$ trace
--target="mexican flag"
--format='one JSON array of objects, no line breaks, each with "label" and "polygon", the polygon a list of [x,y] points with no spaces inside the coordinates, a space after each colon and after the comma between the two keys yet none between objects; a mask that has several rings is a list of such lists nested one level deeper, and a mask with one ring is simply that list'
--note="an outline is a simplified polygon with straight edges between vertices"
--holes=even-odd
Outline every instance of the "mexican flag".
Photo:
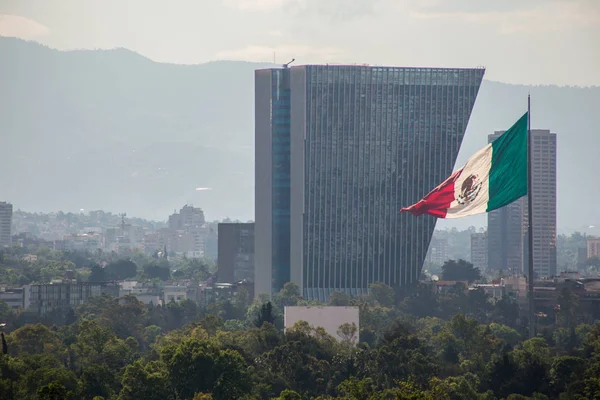
[{"label": "mexican flag", "polygon": [[493,142],[475,153],[467,162],[465,166],[454,173],[417,203],[409,207],[402,208],[400,212],[409,212],[416,216],[427,214],[440,218],[458,218],[488,212],[502,207],[527,194],[527,186],[528,171],[527,167],[528,149],[528,116],[526,112],[513,126]]}]

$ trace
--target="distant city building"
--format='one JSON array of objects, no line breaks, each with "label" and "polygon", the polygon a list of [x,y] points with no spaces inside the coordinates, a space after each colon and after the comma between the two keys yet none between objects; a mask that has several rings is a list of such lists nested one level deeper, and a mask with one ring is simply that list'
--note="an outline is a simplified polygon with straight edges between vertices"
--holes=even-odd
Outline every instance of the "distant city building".
[{"label": "distant city building", "polygon": [[[532,168],[533,231],[534,240],[533,245],[533,253],[534,273],[536,277],[549,277],[557,275],[557,250],[556,246],[557,232],[557,157],[557,135],[547,130],[537,130],[531,129],[532,141],[533,161]],[[523,197],[523,213],[524,233],[528,228],[528,217],[527,198]],[[524,263],[528,263],[528,235],[524,234]]]},{"label": "distant city building", "polygon": [[166,305],[171,302],[177,303],[184,300],[188,299],[187,295],[188,291],[186,286],[166,286],[163,291],[163,304]]},{"label": "distant city building", "polygon": [[254,281],[254,223],[218,223],[218,276],[219,282],[239,282],[243,280],[247,280]]},{"label": "distant city building", "polygon": [[54,241],[47,241],[28,233],[24,232],[12,236],[12,244],[21,247],[30,247],[35,248],[46,247],[50,249],[55,249]]},{"label": "distant city building", "polygon": [[580,267],[586,267],[588,258],[587,253],[588,255],[587,243],[585,247],[578,248],[577,259],[577,265]]},{"label": "distant city building", "polygon": [[491,284],[475,284],[468,290],[474,290],[481,289],[489,298],[493,303],[503,298],[505,294],[505,285],[502,283],[493,283]]},{"label": "distant city building", "polygon": [[597,310],[600,303],[600,278],[596,277],[590,278],[583,278],[579,277],[575,279],[570,278],[549,280],[541,282],[534,287],[534,299],[536,309],[548,315],[554,314],[555,308],[563,288],[568,288],[570,292],[577,296],[580,307],[595,310]]},{"label": "distant city building", "polygon": [[492,271],[502,271],[506,275],[518,275],[523,273],[523,250],[524,231],[523,220],[523,201],[520,199],[500,209],[491,211],[487,215],[488,223],[487,234],[488,256],[488,268]]},{"label": "distant city building", "polygon": [[[547,130],[531,130],[533,155],[532,174],[533,179],[532,194],[534,202],[533,228],[534,242],[534,272],[538,278],[556,275],[556,135]],[[528,227],[527,198],[524,197],[502,208],[488,213],[488,265],[491,270],[503,270],[507,274],[517,275],[527,272],[528,254]],[[488,137],[490,143],[505,132],[498,131]]]},{"label": "distant city building", "polygon": [[587,241],[587,258],[597,257],[600,258],[600,238],[588,238]]},{"label": "distant city building", "polygon": [[119,252],[124,250],[143,249],[145,248],[145,230],[143,227],[130,224],[125,222],[125,214],[121,214],[121,222],[120,226],[107,228],[104,231],[104,244],[106,250]]},{"label": "distant city building", "polygon": [[427,262],[436,265],[443,265],[445,261],[448,261],[449,257],[449,244],[447,238],[438,238],[434,237],[431,239],[426,259]]},{"label": "distant city building", "polygon": [[488,269],[488,237],[487,232],[482,232],[478,233],[471,233],[471,263],[475,266],[473,267],[479,268],[482,272]]},{"label": "distant city building", "polygon": [[515,276],[502,278],[502,282],[505,286],[505,293],[510,297],[516,299],[518,303],[522,306],[526,305],[527,297],[527,282],[525,277],[521,275],[522,276]]},{"label": "distant city building", "polygon": [[211,226],[209,228],[205,243],[205,252],[204,256],[208,259],[215,261],[217,261],[218,255],[218,227]]},{"label": "distant city building", "polygon": [[332,291],[342,291],[350,295],[367,294],[369,283],[382,282],[395,288],[417,282],[437,220],[431,216],[416,217],[399,212],[400,208],[414,203],[448,176],[452,171],[484,73],[484,69],[464,69],[307,65],[288,68],[256,70],[255,79],[255,295],[277,293],[288,280],[300,285],[302,296],[308,299],[325,300]]},{"label": "distant city building", "polygon": [[64,245],[63,249],[69,251],[84,251],[95,252],[99,249],[103,249],[103,239],[102,235],[93,233],[87,234],[73,234],[64,236]]},{"label": "distant city building", "polygon": [[205,251],[205,243],[208,232],[204,215],[203,210],[186,204],[181,209],[179,213],[176,212],[169,217],[168,226],[169,231],[162,233],[167,236],[166,244],[169,256],[185,256],[191,258],[198,258],[203,256]]},{"label": "distant city building", "polygon": [[161,239],[163,236],[157,231],[145,233],[144,237],[143,242],[144,253],[148,255],[153,255],[159,251],[164,249],[164,244],[165,246],[164,240],[161,244]]},{"label": "distant city building", "polygon": [[228,283],[206,283],[200,285],[197,299],[200,304],[205,305],[217,302],[223,300],[232,300],[234,297],[236,292],[237,286],[236,284]]},{"label": "distant city building", "polygon": [[177,256],[191,258],[201,258],[204,254],[204,242],[199,243],[196,236],[193,232],[189,232],[180,230],[178,231],[174,231],[170,237],[168,248],[169,256]]},{"label": "distant city building", "polygon": [[90,298],[100,296],[104,294],[114,297],[118,297],[119,293],[119,285],[116,283],[102,282],[104,283],[84,282],[75,283],[69,282],[62,283],[38,284],[27,285],[23,287],[24,291],[24,308],[41,315],[58,308],[71,308],[73,309],[89,300]]},{"label": "distant city building", "polygon": [[0,300],[4,301],[12,310],[15,310],[24,308],[24,292],[23,288],[16,288],[0,287]]},{"label": "distant city building", "polygon": [[13,208],[12,204],[5,202],[0,202],[0,247],[7,246],[11,246],[12,242],[12,224]]}]

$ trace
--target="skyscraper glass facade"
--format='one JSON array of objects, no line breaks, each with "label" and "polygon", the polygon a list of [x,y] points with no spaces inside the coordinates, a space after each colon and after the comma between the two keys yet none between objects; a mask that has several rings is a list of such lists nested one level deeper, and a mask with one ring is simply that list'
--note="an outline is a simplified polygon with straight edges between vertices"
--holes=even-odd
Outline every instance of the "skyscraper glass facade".
[{"label": "skyscraper glass facade", "polygon": [[275,292],[280,290],[286,282],[290,282],[290,100],[289,69],[273,69],[272,74],[272,119],[272,230],[273,234],[272,247],[272,286]]},{"label": "skyscraper glass facade", "polygon": [[[288,279],[298,283],[306,298],[324,300],[335,290],[355,294],[366,293],[369,283],[382,282],[396,288],[418,280],[435,224],[435,219],[427,216],[417,217],[399,212],[400,208],[414,203],[449,175],[452,171],[484,73],[484,69],[449,69],[349,66],[299,66],[286,69],[270,70],[270,80],[265,70],[256,73],[256,210],[257,259],[256,294],[267,290],[262,281],[269,276],[273,279],[271,289],[278,291]],[[272,200],[272,216],[262,206],[262,200]],[[271,154],[265,154],[269,142]],[[271,173],[271,180],[261,177]],[[272,85],[267,93],[266,84]]]},{"label": "skyscraper glass facade", "polygon": [[435,224],[435,219],[427,216],[417,218],[411,215],[398,213],[401,207],[414,203],[449,175],[452,171],[483,75],[483,70],[455,69],[384,68],[348,66],[306,66],[306,88],[305,191],[303,279],[305,295],[309,298],[324,299],[335,289],[355,294],[365,292],[369,283],[380,282],[396,287],[418,280]]}]

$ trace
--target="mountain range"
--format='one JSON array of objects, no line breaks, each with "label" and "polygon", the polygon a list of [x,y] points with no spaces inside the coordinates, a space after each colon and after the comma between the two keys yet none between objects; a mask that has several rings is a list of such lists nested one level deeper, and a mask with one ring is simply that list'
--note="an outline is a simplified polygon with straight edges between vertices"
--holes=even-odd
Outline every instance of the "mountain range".
[{"label": "mountain range", "polygon": [[[181,65],[158,63],[126,49],[60,51],[20,39],[0,37],[0,201],[11,201],[16,208],[31,211],[69,211],[102,209],[162,221],[174,210],[187,203],[203,208],[208,219],[230,218],[244,220],[253,220],[254,200],[254,122],[254,70],[273,65],[244,62],[220,61],[197,65]],[[549,129],[558,134],[558,230],[567,231],[600,224],[600,165],[598,161],[600,145],[600,88],[514,85],[484,80],[480,90],[457,162],[457,168],[475,151],[486,144],[488,134],[507,128],[526,111],[527,93],[532,95],[532,128]],[[462,220],[444,221],[438,226],[485,226],[485,215]]]}]

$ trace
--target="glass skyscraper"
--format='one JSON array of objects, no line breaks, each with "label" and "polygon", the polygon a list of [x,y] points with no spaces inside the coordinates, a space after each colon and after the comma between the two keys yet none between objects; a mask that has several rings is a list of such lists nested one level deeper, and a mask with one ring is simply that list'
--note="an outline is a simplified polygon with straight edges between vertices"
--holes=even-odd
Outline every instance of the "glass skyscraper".
[{"label": "glass skyscraper", "polygon": [[415,217],[407,213],[399,214],[400,208],[414,203],[451,174],[484,73],[484,69],[455,69],[312,65],[287,68],[257,70],[255,74],[255,134],[256,138],[255,183],[255,293],[275,294],[288,281],[298,283],[305,298],[325,300],[333,290],[354,294],[366,293],[369,283],[382,282],[396,288],[417,281],[435,225],[435,219],[427,216]]}]

